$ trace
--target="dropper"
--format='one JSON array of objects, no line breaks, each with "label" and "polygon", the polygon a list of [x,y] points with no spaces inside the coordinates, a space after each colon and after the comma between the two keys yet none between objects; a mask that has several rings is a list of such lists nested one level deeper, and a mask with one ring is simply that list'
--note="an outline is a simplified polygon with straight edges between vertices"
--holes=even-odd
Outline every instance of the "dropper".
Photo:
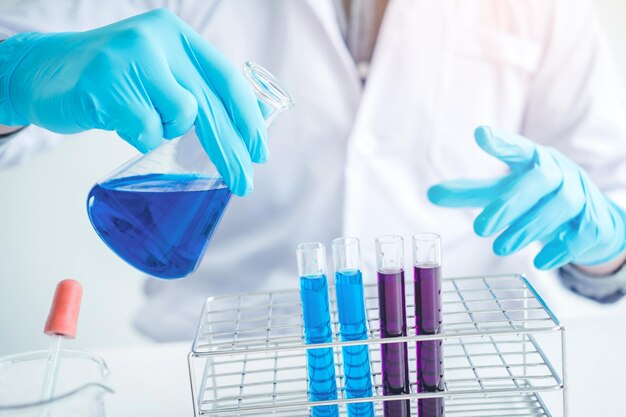
[{"label": "dropper", "polygon": [[42,402],[46,402],[53,398],[59,370],[61,346],[64,338],[73,339],[76,335],[78,318],[82,296],[82,287],[79,282],[71,279],[67,279],[59,282],[56,288],[51,308],[44,329],[44,333],[52,338],[50,345],[42,387],[40,398]]}]

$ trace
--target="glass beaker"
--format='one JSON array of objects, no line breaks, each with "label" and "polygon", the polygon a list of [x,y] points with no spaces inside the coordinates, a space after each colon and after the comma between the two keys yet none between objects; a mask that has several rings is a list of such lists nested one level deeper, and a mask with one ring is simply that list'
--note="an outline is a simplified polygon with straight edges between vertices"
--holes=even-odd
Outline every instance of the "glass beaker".
[{"label": "glass beaker", "polygon": [[[130,160],[92,188],[87,201],[87,209],[92,226],[110,249],[132,266],[152,276],[168,279],[185,277],[195,271],[203,255],[209,241],[232,195],[197,138],[191,134],[179,138],[163,142],[158,148],[144,155],[140,155]],[[253,89],[268,127],[282,111],[293,107],[294,102],[291,96],[272,74],[257,64],[248,61],[244,66],[243,72]]]},{"label": "glass beaker", "polygon": [[41,401],[40,397],[49,351],[34,351],[0,358],[0,417],[105,417],[104,394],[114,392],[108,383],[109,371],[103,360],[86,352],[74,350],[61,350],[60,355],[61,363],[57,379],[55,393],[49,401]]}]

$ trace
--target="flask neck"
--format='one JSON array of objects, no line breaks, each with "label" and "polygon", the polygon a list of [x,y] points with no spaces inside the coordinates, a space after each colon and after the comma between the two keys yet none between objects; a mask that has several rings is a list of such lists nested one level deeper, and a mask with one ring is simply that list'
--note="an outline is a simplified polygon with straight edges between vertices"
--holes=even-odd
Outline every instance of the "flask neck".
[{"label": "flask neck", "polygon": [[[186,135],[180,138],[163,141],[159,147],[147,154],[138,155],[116,170],[98,183],[104,183],[112,179],[158,173],[163,174],[201,174],[221,179],[220,175],[203,148],[199,140],[191,135]],[[294,107],[294,101],[292,97],[279,81],[270,73],[258,64],[251,62],[246,62],[243,67],[243,73],[256,95],[262,113],[268,127],[284,111]]]},{"label": "flask neck", "polygon": [[268,128],[280,114],[294,106],[294,100],[287,90],[271,73],[261,66],[253,62],[249,61],[244,64],[243,70],[244,75],[250,84],[256,96]]}]

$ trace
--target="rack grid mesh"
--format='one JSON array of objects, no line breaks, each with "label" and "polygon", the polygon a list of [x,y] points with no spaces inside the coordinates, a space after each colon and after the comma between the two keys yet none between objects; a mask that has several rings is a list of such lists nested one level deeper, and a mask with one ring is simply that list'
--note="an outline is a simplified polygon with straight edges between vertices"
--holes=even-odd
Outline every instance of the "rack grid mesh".
[{"label": "rack grid mesh", "polygon": [[[482,396],[457,398],[446,400],[446,416],[451,417],[551,417],[547,407],[538,395],[533,393],[521,394],[506,394],[487,397]],[[269,415],[279,417],[310,417],[311,413],[308,408],[300,407],[296,408],[277,408],[270,412],[266,410],[252,411],[242,411],[235,413],[203,413],[200,415],[225,416],[259,417]],[[383,416],[382,404],[374,404],[375,416]],[[345,404],[341,404],[339,409],[341,417],[347,415]],[[414,411],[417,407],[414,403],[412,407]]]},{"label": "rack grid mesh", "polygon": [[[542,350],[535,336],[540,333],[563,333],[563,327],[524,277],[520,275],[444,279],[442,291],[444,332],[438,335],[385,339],[379,337],[376,285],[366,285],[366,308],[369,335],[367,340],[341,343],[334,292],[331,288],[331,317],[334,334],[333,342],[312,347],[330,346],[334,349],[339,399],[314,404],[339,404],[345,414],[345,405],[351,402],[375,401],[380,409],[382,401],[406,398],[413,400],[446,395],[446,414],[454,416],[549,416],[548,412],[538,393],[561,390],[564,385],[559,373]],[[245,293],[207,299],[189,358],[190,373],[196,415],[251,416],[259,415],[309,416],[312,403],[308,401],[305,350],[312,346],[304,344],[300,299],[297,289],[266,293]],[[411,374],[415,375],[415,341],[444,339],[446,391],[438,393],[417,393],[414,383],[408,395],[390,397],[382,395],[380,349],[382,343],[408,341]],[[344,396],[341,347],[353,344],[369,344],[374,395],[366,399],[348,399]],[[407,319],[410,326],[414,323],[413,288],[412,283],[407,286]],[[200,378],[196,378],[192,362],[200,359],[205,362]]]}]

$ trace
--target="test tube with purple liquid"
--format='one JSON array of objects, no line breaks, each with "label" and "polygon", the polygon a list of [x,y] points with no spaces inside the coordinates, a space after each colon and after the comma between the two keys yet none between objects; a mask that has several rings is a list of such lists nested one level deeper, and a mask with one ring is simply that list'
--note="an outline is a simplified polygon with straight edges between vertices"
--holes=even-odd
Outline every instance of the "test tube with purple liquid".
[{"label": "test tube with purple liquid", "polygon": [[[440,333],[442,328],[441,273],[441,262],[440,239],[439,235],[432,233],[424,233],[413,236],[415,328],[417,335],[431,335]],[[417,392],[435,392],[444,391],[443,342],[440,340],[418,341],[416,346],[417,366]],[[418,401],[418,416],[423,417],[441,417],[445,416],[444,397],[422,399]]]},{"label": "test tube with purple liquid", "polygon": [[[381,236],[376,239],[376,248],[380,320],[380,338],[390,338],[407,336],[406,310],[404,276],[404,248],[402,236]],[[381,344],[382,381],[383,395],[395,395],[410,394],[410,389],[407,342]],[[385,417],[410,417],[410,400],[397,400],[395,401],[384,401],[383,408]]]}]

